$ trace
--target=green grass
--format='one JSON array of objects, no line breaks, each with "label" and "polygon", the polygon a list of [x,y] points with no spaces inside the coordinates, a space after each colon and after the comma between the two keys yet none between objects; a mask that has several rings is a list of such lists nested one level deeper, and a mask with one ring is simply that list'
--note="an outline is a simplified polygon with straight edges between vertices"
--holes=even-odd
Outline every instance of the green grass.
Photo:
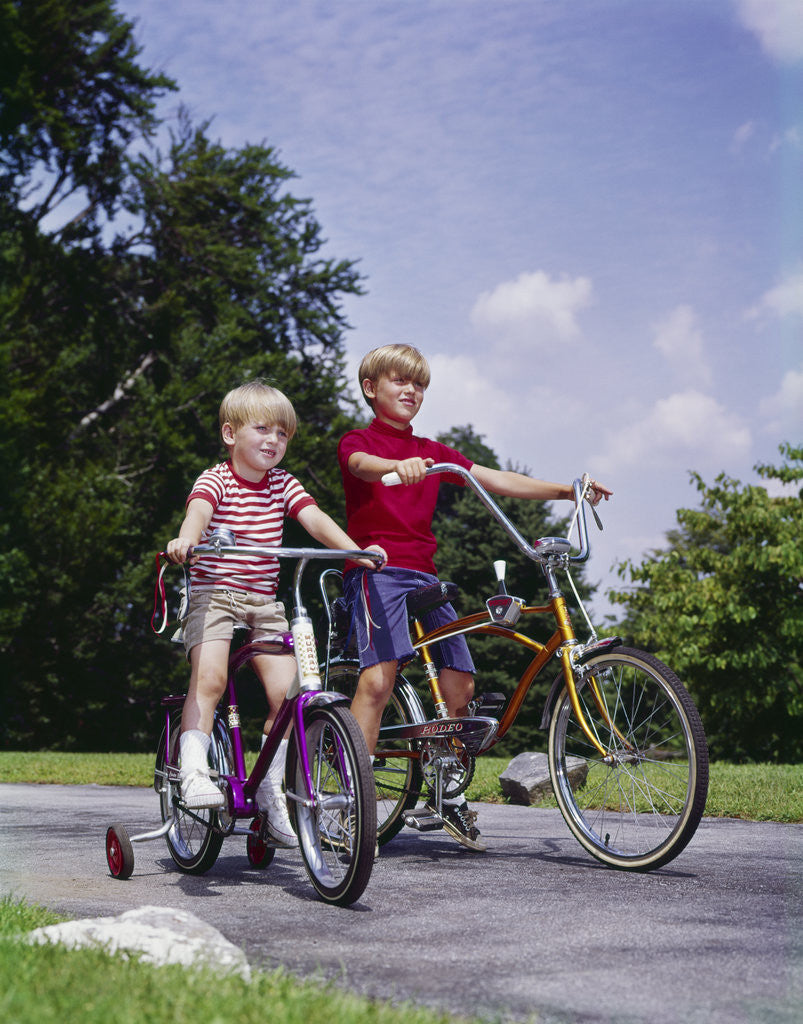
[{"label": "green grass", "polygon": [[[803,822],[803,765],[736,765],[716,763],[711,766],[709,794],[705,813],[709,816],[792,822]],[[55,752],[0,752],[0,782],[16,782],[150,786],[153,779],[153,754],[78,754]],[[475,776],[466,795],[471,801],[506,802],[497,779],[510,762],[508,757],[488,757],[478,758]]]},{"label": "green grass", "polygon": [[[803,822],[803,765],[779,765],[757,764],[735,765],[718,762],[711,765],[709,790],[705,813],[709,817],[729,817],[760,821]],[[509,763],[508,759],[487,757],[478,759],[475,776],[467,793],[468,799],[489,802],[505,802],[499,786],[498,777]],[[548,798],[542,806],[556,806],[554,799]]]},{"label": "green grass", "polygon": [[66,784],[89,784],[131,786],[148,786],[153,784],[154,754],[91,753],[86,754],[43,751],[39,752],[0,752],[0,782]]},{"label": "green grass", "polygon": [[330,986],[301,980],[281,969],[267,974],[254,973],[250,982],[234,975],[223,976],[207,971],[191,971],[172,965],[159,967],[89,949],[69,951],[58,945],[30,946],[18,940],[21,932],[60,920],[49,911],[6,898],[0,900],[0,1018],[12,1024],[62,1024],[66,1021],[79,1021],[83,1024],[129,1024],[133,1022],[168,1022],[172,1024],[197,1024],[200,1020],[216,1024],[310,1024],[453,1024],[458,1019],[411,1005],[393,1005],[370,1001]]}]

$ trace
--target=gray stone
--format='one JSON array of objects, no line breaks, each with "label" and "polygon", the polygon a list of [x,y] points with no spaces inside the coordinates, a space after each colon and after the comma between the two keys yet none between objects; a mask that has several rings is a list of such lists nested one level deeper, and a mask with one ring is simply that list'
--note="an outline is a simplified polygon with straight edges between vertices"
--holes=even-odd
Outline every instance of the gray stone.
[{"label": "gray stone", "polygon": [[[550,777],[547,754],[524,752],[513,758],[505,770],[499,777],[500,784],[503,794],[516,804],[529,805],[538,803],[553,793]],[[580,758],[567,758],[567,767],[573,786],[582,786],[588,773],[588,763]]]},{"label": "gray stone", "polygon": [[188,912],[171,908],[144,906],[124,913],[118,916],[76,920],[40,928],[28,933],[27,940],[33,944],[60,943],[71,949],[94,946],[125,956],[136,955],[145,961],[157,964],[180,964],[185,967],[208,968],[227,973],[235,972],[248,979],[251,974],[244,953],[230,942],[213,927]]}]

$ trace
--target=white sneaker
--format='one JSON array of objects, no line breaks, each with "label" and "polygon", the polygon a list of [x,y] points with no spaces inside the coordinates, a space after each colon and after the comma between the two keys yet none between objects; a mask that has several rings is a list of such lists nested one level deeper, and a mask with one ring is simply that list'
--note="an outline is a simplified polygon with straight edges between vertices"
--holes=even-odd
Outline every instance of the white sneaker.
[{"label": "white sneaker", "polygon": [[287,848],[297,848],[299,843],[290,821],[285,798],[282,793],[261,793],[257,791],[257,801],[259,810],[265,814],[267,830],[271,837],[278,843]]},{"label": "white sneaker", "polygon": [[208,809],[223,807],[225,803],[225,796],[212,780],[208,772],[201,769],[190,769],[181,773],[180,785],[182,800],[186,807],[190,809]]}]

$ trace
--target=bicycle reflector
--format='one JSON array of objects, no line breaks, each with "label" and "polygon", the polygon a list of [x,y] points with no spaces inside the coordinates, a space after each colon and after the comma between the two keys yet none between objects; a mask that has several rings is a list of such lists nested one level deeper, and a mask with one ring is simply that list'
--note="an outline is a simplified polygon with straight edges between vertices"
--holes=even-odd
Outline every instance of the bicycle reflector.
[{"label": "bicycle reflector", "polygon": [[496,624],[507,627],[513,627],[517,622],[525,603],[522,599],[504,594],[498,594],[487,600],[486,604],[491,620]]}]

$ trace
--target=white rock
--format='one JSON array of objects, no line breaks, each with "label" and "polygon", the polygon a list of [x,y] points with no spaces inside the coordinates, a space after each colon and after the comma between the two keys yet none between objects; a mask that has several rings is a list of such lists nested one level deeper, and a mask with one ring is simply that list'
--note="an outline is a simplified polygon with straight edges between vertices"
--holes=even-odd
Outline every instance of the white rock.
[{"label": "white rock", "polygon": [[227,973],[238,973],[247,980],[251,974],[244,953],[213,927],[187,912],[171,908],[144,906],[117,916],[76,920],[36,929],[25,937],[33,944],[60,943],[71,949],[92,946],[101,947],[111,953],[126,955],[136,954],[144,961],[156,964],[179,964],[191,968],[209,968]]}]

